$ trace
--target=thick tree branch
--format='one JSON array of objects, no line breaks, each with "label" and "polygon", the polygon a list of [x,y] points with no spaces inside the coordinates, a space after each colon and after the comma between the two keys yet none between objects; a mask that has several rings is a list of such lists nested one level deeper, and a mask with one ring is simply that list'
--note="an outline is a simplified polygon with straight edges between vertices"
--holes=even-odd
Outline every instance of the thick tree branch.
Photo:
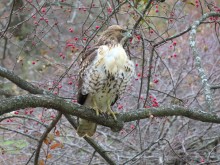
[{"label": "thick tree branch", "polygon": [[16,96],[9,99],[1,100],[0,103],[0,115],[19,109],[31,107],[33,108],[36,107],[52,108],[57,110],[63,113],[63,114],[67,114],[76,116],[93,121],[99,124],[104,126],[109,127],[114,131],[120,131],[123,127],[123,123],[137,120],[142,119],[149,118],[152,114],[154,117],[175,116],[173,115],[188,117],[188,118],[204,122],[216,123],[220,123],[220,118],[216,115],[202,111],[194,109],[190,109],[183,107],[177,106],[165,107],[153,108],[143,109],[145,108],[135,110],[130,112],[120,113],[117,116],[117,122],[111,117],[107,115],[103,114],[97,117],[94,111],[83,106],[78,105],[71,102],[58,97],[46,95],[43,96],[39,95],[25,95],[23,96]]},{"label": "thick tree branch", "polygon": [[63,113],[64,114],[68,114],[76,116],[96,122],[99,124],[112,128],[117,128],[120,130],[114,130],[117,131],[121,130],[123,126],[122,122],[117,121],[117,122],[112,118],[106,119],[106,117],[104,117],[96,116],[94,110],[92,110],[76,104],[74,104],[70,101],[67,101],[61,98],[53,96],[47,95],[33,95],[29,94],[31,95],[16,96],[9,99],[5,99],[0,101],[0,115],[2,115],[18,109],[22,109],[30,107],[34,107],[33,108],[37,107],[52,108],[57,110]]}]

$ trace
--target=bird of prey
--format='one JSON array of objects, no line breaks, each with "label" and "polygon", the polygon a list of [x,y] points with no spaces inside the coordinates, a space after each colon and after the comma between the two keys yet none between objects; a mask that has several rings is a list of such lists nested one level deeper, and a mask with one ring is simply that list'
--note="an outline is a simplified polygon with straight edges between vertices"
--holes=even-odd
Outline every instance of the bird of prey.
[{"label": "bird of prey", "polygon": [[[127,85],[131,80],[135,70],[134,63],[130,60],[123,47],[124,41],[129,37],[130,33],[118,25],[112,25],[103,32],[99,38],[97,43],[83,54],[82,59],[80,66],[79,78],[78,87],[79,87],[77,99],[78,103],[87,107],[94,109],[97,115],[101,113],[106,113],[113,116],[116,121],[116,113],[111,110],[111,106],[114,105],[117,100],[122,94],[124,92]],[[93,136],[96,130],[97,124],[91,121],[83,119],[79,119],[79,125],[77,129],[77,133],[80,137],[89,136],[89,137]]]}]

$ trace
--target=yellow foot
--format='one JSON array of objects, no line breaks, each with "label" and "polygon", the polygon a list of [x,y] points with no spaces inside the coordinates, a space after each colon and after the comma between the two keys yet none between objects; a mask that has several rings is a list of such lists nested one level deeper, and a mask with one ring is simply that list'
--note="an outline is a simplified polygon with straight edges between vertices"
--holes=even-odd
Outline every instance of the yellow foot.
[{"label": "yellow foot", "polygon": [[112,115],[115,121],[116,120],[117,120],[116,116],[114,115],[118,113],[117,112],[113,112],[111,109],[111,103],[109,98],[107,101],[107,111],[106,111],[108,115]]},{"label": "yellow foot", "polygon": [[99,116],[100,113],[104,113],[103,112],[102,110],[97,108],[98,107],[90,107],[91,109],[95,111],[97,116]]},{"label": "yellow foot", "polygon": [[112,110],[108,108],[107,111],[108,116],[109,115],[113,115],[111,116],[115,119],[113,120],[117,120],[116,116],[114,115],[119,114],[117,112],[113,112]]},{"label": "yellow foot", "polygon": [[91,109],[95,110],[97,116],[99,116],[100,113],[104,113],[103,112],[102,110],[98,108],[95,98],[92,98],[93,106],[92,105]]}]

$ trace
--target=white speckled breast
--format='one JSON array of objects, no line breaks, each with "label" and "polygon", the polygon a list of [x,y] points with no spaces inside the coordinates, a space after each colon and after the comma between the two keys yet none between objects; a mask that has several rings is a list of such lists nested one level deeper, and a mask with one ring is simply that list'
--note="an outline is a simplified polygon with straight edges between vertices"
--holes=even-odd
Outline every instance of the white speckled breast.
[{"label": "white speckled breast", "polygon": [[[90,94],[96,99],[97,103],[105,103],[109,99],[114,102],[116,95],[120,96],[124,91],[127,85],[131,79],[134,74],[134,65],[132,61],[128,59],[126,53],[121,45],[117,45],[117,46],[110,48],[107,46],[102,46],[98,49],[98,53],[96,57],[92,63],[86,68],[85,73],[83,78],[84,82],[82,88],[82,93],[83,95]],[[102,107],[105,105],[98,105],[101,106]]]}]

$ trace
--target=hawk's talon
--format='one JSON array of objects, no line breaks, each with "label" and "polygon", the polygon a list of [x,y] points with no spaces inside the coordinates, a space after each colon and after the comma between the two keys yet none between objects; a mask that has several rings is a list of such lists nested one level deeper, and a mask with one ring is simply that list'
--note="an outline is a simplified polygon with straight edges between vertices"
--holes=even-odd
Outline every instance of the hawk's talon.
[{"label": "hawk's talon", "polygon": [[93,97],[92,101],[93,103],[93,107],[91,107],[96,113],[96,114],[98,117],[100,113],[102,113],[104,112],[100,109],[98,107],[95,99]]},{"label": "hawk's talon", "polygon": [[108,99],[107,104],[107,114],[109,115],[113,115],[111,116],[115,119],[113,120],[117,120],[116,116],[114,115],[118,113],[117,112],[113,112],[111,109],[111,106],[110,99]]},{"label": "hawk's talon", "polygon": [[96,116],[97,116],[101,115],[99,114],[102,113],[104,112],[96,107],[89,107],[96,112]]},{"label": "hawk's talon", "polygon": [[113,120],[117,120],[117,119],[115,115],[119,113],[115,112],[114,113],[111,109],[109,110],[108,110],[107,114],[109,115],[113,115],[111,116],[115,119]]},{"label": "hawk's talon", "polygon": [[113,115],[111,116],[115,119],[113,120],[117,120],[116,116],[114,115],[118,113],[116,112],[114,112],[112,111],[110,105],[107,109],[107,114],[109,115]]},{"label": "hawk's talon", "polygon": [[96,116],[99,116],[99,110],[96,108],[92,109],[96,112]]}]

